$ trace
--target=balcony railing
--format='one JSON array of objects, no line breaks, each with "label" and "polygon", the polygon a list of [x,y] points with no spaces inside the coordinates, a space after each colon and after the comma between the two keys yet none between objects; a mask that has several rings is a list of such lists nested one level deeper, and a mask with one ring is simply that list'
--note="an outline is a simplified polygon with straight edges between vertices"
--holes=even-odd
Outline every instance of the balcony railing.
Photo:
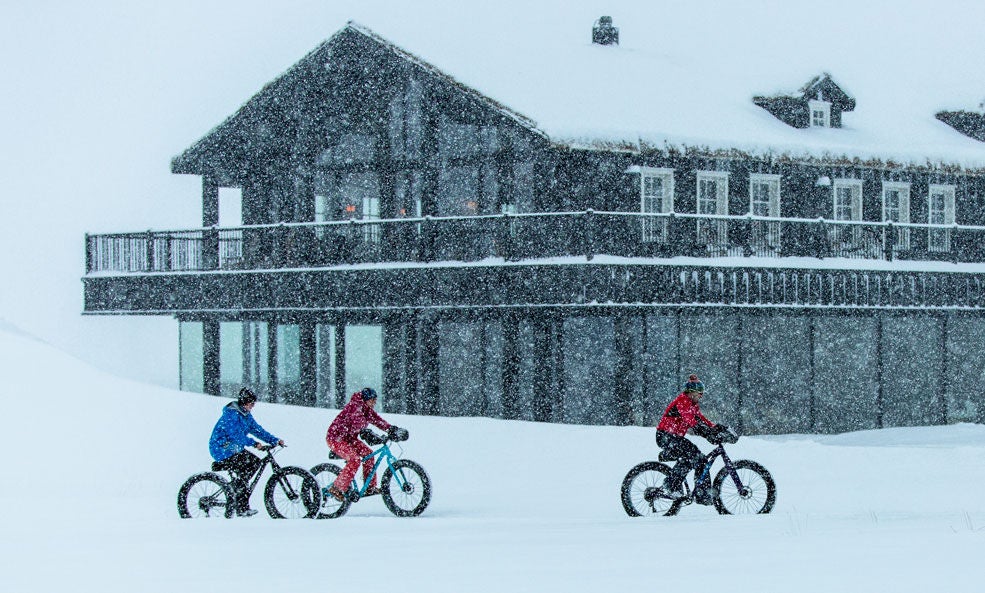
[{"label": "balcony railing", "polygon": [[511,261],[534,258],[607,255],[633,257],[830,257],[882,260],[940,260],[958,262],[985,262],[985,227],[969,226],[859,222],[779,218],[585,211],[556,213],[513,214],[467,217],[434,217],[285,224],[86,236],[86,273],[110,272],[125,273],[281,268],[388,262],[476,261],[493,257]]}]

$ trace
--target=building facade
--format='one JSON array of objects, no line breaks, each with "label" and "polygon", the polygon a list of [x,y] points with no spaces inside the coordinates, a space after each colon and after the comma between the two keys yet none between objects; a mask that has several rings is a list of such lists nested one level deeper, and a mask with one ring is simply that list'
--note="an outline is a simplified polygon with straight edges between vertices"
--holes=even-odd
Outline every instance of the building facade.
[{"label": "building facade", "polygon": [[[711,390],[704,403],[710,415],[749,433],[822,432],[983,420],[985,403],[974,388],[985,372],[985,171],[946,163],[896,164],[889,159],[750,153],[737,149],[560,142],[519,112],[459,82],[428,62],[359,25],[350,24],[305,57],[172,162],[172,172],[202,176],[202,229],[88,236],[86,242],[85,313],[174,315],[180,322],[182,388],[227,396],[250,384],[268,401],[335,408],[364,383],[380,389],[386,411],[419,414],[484,416],[570,423],[651,425],[688,374],[698,373]],[[751,102],[792,128],[838,128],[857,104],[828,74],[821,74],[791,96],[751,97]],[[219,188],[241,189],[243,227],[218,228]],[[619,43],[610,21],[599,20],[592,38],[602,45]]]}]

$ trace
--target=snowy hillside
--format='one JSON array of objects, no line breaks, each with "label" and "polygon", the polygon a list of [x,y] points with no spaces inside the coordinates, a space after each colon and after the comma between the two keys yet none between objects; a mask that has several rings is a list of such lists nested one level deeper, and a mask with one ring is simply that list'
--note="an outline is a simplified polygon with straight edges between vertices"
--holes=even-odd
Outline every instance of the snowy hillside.
[{"label": "snowy hillside", "polygon": [[[0,330],[0,357],[4,362],[4,432],[11,451],[0,496],[3,512],[0,522],[0,582],[4,591],[213,591],[230,582],[230,591],[398,589],[405,592],[612,591],[635,588],[721,587],[735,582],[735,591],[776,592],[886,591],[979,590],[976,564],[985,548],[985,427],[973,425],[889,430],[819,437],[795,435],[742,439],[730,448],[735,457],[757,459],[773,472],[779,491],[775,512],[769,516],[723,517],[704,507],[686,507],[678,517],[649,520],[627,518],[618,501],[619,483],[630,466],[655,454],[652,429],[549,425],[484,419],[388,416],[412,432],[404,453],[427,468],[435,486],[432,504],[420,518],[396,519],[377,498],[359,502],[340,520],[273,521],[263,513],[253,518],[216,521],[179,520],[175,507],[176,490],[185,477],[208,466],[207,437],[224,400],[147,386],[109,376],[30,338]],[[280,461],[309,466],[324,460],[323,432],[335,412],[261,404],[254,411],[263,425],[289,443]]]}]

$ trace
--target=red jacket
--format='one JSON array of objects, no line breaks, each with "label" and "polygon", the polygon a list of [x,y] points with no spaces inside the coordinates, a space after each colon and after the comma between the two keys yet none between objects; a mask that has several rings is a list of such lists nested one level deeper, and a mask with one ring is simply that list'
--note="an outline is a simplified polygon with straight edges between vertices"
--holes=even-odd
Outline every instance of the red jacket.
[{"label": "red jacket", "polygon": [[691,400],[689,396],[682,392],[670,404],[667,408],[657,427],[658,430],[684,437],[688,430],[697,425],[699,420],[711,427],[716,426],[702,414],[698,403]]},{"label": "red jacket", "polygon": [[368,406],[362,398],[361,392],[354,393],[349,402],[344,406],[328,428],[326,436],[326,442],[351,441],[357,438],[358,434],[370,424],[374,425],[383,430],[387,430],[392,426],[376,413],[374,409]]}]

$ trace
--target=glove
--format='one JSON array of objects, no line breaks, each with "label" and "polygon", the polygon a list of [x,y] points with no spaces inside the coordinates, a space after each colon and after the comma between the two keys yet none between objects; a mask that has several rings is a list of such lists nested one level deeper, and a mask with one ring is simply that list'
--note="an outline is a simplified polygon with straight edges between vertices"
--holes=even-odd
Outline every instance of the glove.
[{"label": "glove", "polygon": [[392,424],[388,431],[388,438],[393,441],[406,441],[409,437],[409,432],[405,429],[398,427]]},{"label": "glove", "polygon": [[383,444],[385,440],[370,429],[367,428],[360,431],[359,436],[361,438],[369,445],[374,446]]}]

